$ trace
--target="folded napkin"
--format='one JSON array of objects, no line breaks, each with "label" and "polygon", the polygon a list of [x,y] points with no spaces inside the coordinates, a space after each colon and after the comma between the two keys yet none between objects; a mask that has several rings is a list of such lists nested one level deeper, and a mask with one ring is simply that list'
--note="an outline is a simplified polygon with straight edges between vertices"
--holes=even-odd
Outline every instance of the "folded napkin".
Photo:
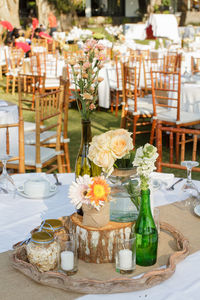
[{"label": "folded napkin", "polygon": [[173,175],[175,174],[169,173],[163,173],[157,172],[153,172],[150,177],[151,177],[151,180],[157,180],[161,182],[161,183],[165,185],[165,188],[169,187],[173,182],[175,176]]}]

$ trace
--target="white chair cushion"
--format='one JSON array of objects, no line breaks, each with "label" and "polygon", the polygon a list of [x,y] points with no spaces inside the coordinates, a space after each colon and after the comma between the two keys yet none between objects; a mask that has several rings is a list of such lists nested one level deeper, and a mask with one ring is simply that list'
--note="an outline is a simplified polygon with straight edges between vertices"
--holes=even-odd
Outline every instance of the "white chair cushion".
[{"label": "white chair cushion", "polygon": [[45,83],[45,88],[58,87],[60,86],[60,80],[56,78],[46,78]]},{"label": "white chair cushion", "polygon": [[[36,148],[35,146],[25,145],[25,149],[24,147],[25,153],[25,165],[28,166],[34,166],[36,165],[35,161],[36,153]],[[41,163],[42,164],[46,162],[57,155],[55,149],[52,148],[40,147],[40,151]],[[14,161],[11,163],[15,164],[18,164],[18,161]]]},{"label": "white chair cushion", "polygon": [[[24,137],[24,141],[26,145],[34,145],[36,142],[36,137],[35,132],[25,132]],[[54,131],[45,131],[47,132],[43,132],[40,136],[40,140],[41,142],[55,134],[57,133]],[[56,137],[55,137],[53,138],[52,138],[46,142],[44,143],[47,144],[54,143],[55,145],[56,141]],[[61,141],[59,142],[63,143],[63,135],[61,135]],[[69,137],[65,142],[70,142],[70,141]]]},{"label": "white chair cushion", "polygon": [[36,123],[30,122],[24,122],[24,132],[34,131],[36,128]]},{"label": "white chair cushion", "polygon": [[176,123],[177,125],[182,124],[186,124],[190,122],[194,122],[199,121],[200,124],[200,115],[199,113],[195,113],[182,111],[180,113],[180,121],[176,121],[177,119],[177,112],[174,110],[165,109],[164,111],[158,113],[156,119],[164,121]]}]

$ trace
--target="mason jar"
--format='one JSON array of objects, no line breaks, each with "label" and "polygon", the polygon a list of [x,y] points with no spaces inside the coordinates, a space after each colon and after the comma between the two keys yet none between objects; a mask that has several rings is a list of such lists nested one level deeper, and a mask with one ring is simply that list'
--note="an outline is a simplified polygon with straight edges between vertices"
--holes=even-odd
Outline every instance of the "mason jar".
[{"label": "mason jar", "polygon": [[65,231],[62,221],[61,221],[57,219],[46,219],[43,225],[42,226],[42,231],[46,231],[51,233],[55,237],[60,234],[66,233],[65,232]]},{"label": "mason jar", "polygon": [[38,232],[33,233],[30,241],[26,246],[27,255],[29,262],[37,267],[39,271],[43,272],[46,271],[52,270],[56,268],[59,260],[60,252],[60,247],[59,243],[55,240],[53,235],[49,232],[42,231]]}]

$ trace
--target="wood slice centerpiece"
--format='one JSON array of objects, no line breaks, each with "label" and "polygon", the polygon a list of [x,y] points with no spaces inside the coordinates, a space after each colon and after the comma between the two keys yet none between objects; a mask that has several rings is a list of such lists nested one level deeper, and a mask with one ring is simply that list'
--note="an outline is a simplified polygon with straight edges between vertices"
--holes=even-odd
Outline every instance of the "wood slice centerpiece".
[{"label": "wood slice centerpiece", "polygon": [[122,237],[129,237],[133,223],[131,222],[127,223],[109,222],[106,226],[98,228],[90,227],[82,225],[82,219],[83,217],[77,214],[73,214],[71,217],[72,226],[78,237],[78,255],[79,259],[89,263],[95,263],[99,264],[104,263],[115,263],[115,248],[117,236],[119,235]]}]

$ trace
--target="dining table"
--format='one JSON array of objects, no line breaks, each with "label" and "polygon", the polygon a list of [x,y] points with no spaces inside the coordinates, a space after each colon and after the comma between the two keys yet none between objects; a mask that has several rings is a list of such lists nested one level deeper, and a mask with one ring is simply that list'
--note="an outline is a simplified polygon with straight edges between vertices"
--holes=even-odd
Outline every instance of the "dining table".
[{"label": "dining table", "polygon": [[[10,194],[4,193],[0,194],[0,289],[0,299],[5,300],[16,299],[20,300],[30,298],[31,300],[50,299],[67,299],[96,300],[100,299],[104,300],[115,299],[119,300],[126,299],[182,300],[190,299],[195,300],[199,299],[200,281],[200,250],[193,252],[181,262],[177,264],[175,273],[170,278],[155,286],[148,289],[128,293],[104,294],[103,289],[101,294],[81,294],[75,291],[74,293],[39,284],[24,275],[17,270],[13,269],[9,261],[9,257],[12,253],[12,247],[15,243],[25,240],[30,237],[30,231],[41,224],[45,219],[54,219],[63,216],[69,216],[75,212],[75,208],[70,202],[68,194],[70,185],[75,180],[75,173],[66,173],[64,174],[58,174],[58,180],[62,183],[57,188],[56,193],[50,197],[34,199],[23,195],[17,192]],[[153,191],[153,199],[154,207],[158,207],[163,213],[167,207],[171,206],[171,213],[173,216],[160,214],[161,221],[169,221],[170,217],[173,226],[176,226],[181,219],[184,224],[179,230],[182,231],[185,227],[190,232],[200,229],[200,217],[195,215],[193,211],[177,209],[175,205],[182,202],[185,196],[182,190],[185,179],[178,183],[173,191],[169,191],[165,188],[178,180],[174,176],[163,173],[154,173],[160,181],[160,186]],[[56,181],[52,174],[38,173],[26,173],[24,174],[17,174],[12,176],[15,183],[16,187],[22,186],[28,179],[40,176],[47,180],[53,185]],[[192,224],[196,224],[194,228],[186,222],[186,215],[192,218]],[[200,189],[200,181],[193,181],[199,189]],[[175,209],[178,214],[174,216]],[[190,235],[185,238],[191,239]]]}]

